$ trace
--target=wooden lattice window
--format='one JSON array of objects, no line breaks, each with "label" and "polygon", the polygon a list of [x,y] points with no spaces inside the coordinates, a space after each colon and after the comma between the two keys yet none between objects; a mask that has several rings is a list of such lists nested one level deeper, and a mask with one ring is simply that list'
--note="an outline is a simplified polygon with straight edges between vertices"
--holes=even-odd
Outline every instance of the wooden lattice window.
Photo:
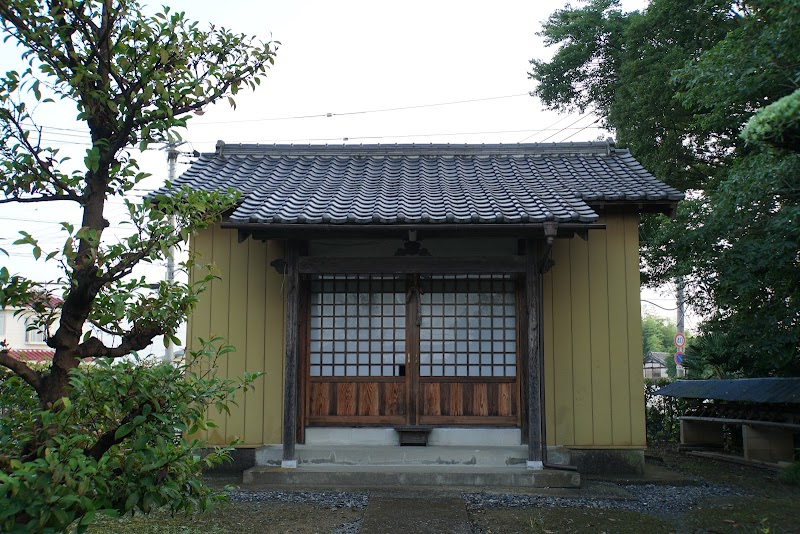
[{"label": "wooden lattice window", "polygon": [[420,376],[514,377],[517,371],[517,334],[515,281],[510,277],[502,275],[440,275],[420,277]]},{"label": "wooden lattice window", "polygon": [[402,376],[405,368],[406,354],[406,279],[392,276],[364,275],[345,276],[320,276],[311,280],[310,313],[309,376],[329,377],[342,376],[354,377],[365,376]]}]

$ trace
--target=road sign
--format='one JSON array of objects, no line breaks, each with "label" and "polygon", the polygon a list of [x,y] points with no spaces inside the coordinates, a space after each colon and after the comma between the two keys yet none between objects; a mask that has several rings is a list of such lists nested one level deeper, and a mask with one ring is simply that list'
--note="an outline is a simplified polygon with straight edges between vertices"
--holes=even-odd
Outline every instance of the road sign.
[{"label": "road sign", "polygon": [[684,361],[684,353],[680,351],[679,351],[675,353],[674,358],[676,365],[683,365]]},{"label": "road sign", "polygon": [[677,333],[674,338],[674,342],[676,346],[676,347],[680,349],[684,347],[686,343],[686,339],[684,334],[682,333]]}]

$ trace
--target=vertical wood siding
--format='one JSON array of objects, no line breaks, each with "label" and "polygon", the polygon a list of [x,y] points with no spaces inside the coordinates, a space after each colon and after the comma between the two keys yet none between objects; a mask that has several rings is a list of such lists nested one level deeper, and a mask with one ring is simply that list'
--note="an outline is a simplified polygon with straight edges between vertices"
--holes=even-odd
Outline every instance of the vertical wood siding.
[{"label": "vertical wood siding", "polygon": [[[544,276],[543,301],[546,418],[548,443],[576,447],[637,447],[645,445],[644,411],[641,366],[641,331],[638,256],[638,218],[636,214],[614,214],[603,218],[606,230],[591,231],[587,242],[578,238],[557,240],[552,252],[556,265]],[[264,243],[250,239],[237,244],[236,232],[214,228],[194,236],[191,249],[200,254],[199,263],[215,262],[221,279],[213,282],[189,320],[187,332],[189,348],[197,348],[196,336],[224,335],[237,349],[220,368],[222,376],[240,376],[245,371],[266,371],[266,375],[258,380],[255,390],[237,398],[238,406],[231,406],[231,417],[215,416],[219,428],[210,430],[205,437],[213,444],[225,444],[238,436],[246,447],[281,441],[285,301],[282,278],[268,263],[284,255],[281,242]],[[336,403],[348,396],[336,394]]]},{"label": "vertical wood siding", "polygon": [[[218,376],[235,378],[243,376],[245,371],[267,373],[256,381],[254,389],[246,393],[239,392],[228,416],[221,415],[212,410],[211,415],[218,426],[201,436],[213,445],[223,445],[238,438],[243,446],[257,446],[267,443],[279,443],[281,434],[284,337],[284,302],[282,278],[268,263],[283,256],[282,244],[277,242],[266,243],[250,239],[238,244],[236,232],[215,227],[200,232],[192,238],[191,249],[198,254],[199,265],[214,263],[219,276],[201,296],[197,306],[189,319],[187,330],[187,345],[192,349],[199,348],[198,337],[224,336],[237,350],[221,359]],[[196,279],[202,271],[198,271],[191,276]]]},{"label": "vertical wood siding", "polygon": [[616,214],[605,217],[606,230],[590,231],[588,242],[577,238],[556,241],[552,251],[555,265],[544,277],[544,326],[547,439],[549,444],[582,447],[636,447],[645,445],[644,410],[641,365],[641,331],[638,253],[638,218],[636,214]]}]

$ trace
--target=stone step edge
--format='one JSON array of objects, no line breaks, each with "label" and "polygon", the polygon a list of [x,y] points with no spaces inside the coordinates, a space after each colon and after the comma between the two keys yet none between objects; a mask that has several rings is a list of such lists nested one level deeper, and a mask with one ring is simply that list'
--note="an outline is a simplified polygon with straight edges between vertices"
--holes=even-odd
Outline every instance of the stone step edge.
[{"label": "stone step edge", "polygon": [[347,470],[327,468],[323,469],[304,468],[288,469],[261,466],[249,469],[243,473],[243,484],[256,484],[295,485],[304,487],[327,486],[365,487],[370,486],[443,486],[488,487],[529,487],[552,488],[580,488],[580,477],[579,473],[551,470],[531,471],[524,469],[491,469],[471,468],[454,470],[443,469],[433,470],[426,468],[411,469],[407,466],[385,470],[364,468]]},{"label": "stone step edge", "polygon": [[[298,446],[295,457],[299,464],[329,465],[376,465],[380,466],[403,465],[466,465],[503,466],[524,465],[527,460],[527,447],[511,447],[507,446],[485,447],[401,447],[397,446],[390,448],[377,446],[349,447]],[[270,466],[281,465],[282,451],[281,446],[268,446],[258,449],[255,454],[257,465]]]}]

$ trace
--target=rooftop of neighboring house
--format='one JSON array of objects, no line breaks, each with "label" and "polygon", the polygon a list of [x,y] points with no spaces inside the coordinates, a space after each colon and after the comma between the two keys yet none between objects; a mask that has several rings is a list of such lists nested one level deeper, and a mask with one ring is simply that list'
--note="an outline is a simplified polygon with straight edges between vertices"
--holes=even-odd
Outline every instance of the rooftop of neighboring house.
[{"label": "rooftop of neighboring house", "polygon": [[15,359],[32,363],[40,363],[53,361],[54,350],[47,348],[49,349],[13,349],[9,350],[9,355]]},{"label": "rooftop of neighboring house", "polygon": [[657,364],[661,366],[666,366],[666,362],[669,354],[665,352],[648,352],[644,359],[644,363],[652,363]]}]

